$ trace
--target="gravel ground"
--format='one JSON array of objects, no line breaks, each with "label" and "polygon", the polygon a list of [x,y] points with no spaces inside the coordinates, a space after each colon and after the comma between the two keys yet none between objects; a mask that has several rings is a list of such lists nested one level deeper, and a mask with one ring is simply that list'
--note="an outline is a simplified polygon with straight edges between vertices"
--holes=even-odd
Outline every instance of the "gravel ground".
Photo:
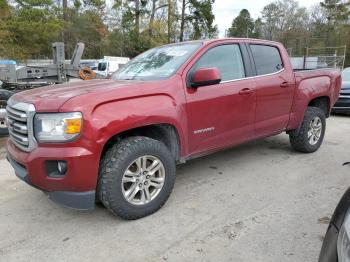
[{"label": "gravel ground", "polygon": [[[350,117],[334,116],[329,119],[324,144],[318,152],[306,155],[293,152],[290,147],[288,138],[285,134],[249,143],[205,157],[194,160],[178,167],[176,186],[167,204],[157,214],[135,221],[124,221],[109,214],[103,207],[99,206],[93,211],[84,212],[66,209],[53,203],[41,192],[28,186],[15,177],[11,168],[4,158],[4,149],[0,149],[0,233],[0,261],[185,261],[304,261],[317,261],[318,255],[330,216],[343,193],[350,184],[350,166],[342,166],[344,162],[350,161]],[[2,138],[0,145],[5,142]]]}]

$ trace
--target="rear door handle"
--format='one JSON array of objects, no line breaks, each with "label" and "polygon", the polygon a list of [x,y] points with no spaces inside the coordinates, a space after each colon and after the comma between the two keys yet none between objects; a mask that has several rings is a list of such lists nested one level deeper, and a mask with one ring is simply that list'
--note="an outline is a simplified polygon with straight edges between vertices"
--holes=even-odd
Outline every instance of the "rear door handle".
[{"label": "rear door handle", "polygon": [[280,84],[280,87],[284,88],[289,87],[289,83],[288,82],[284,82]]},{"label": "rear door handle", "polygon": [[254,91],[254,90],[247,88],[245,88],[239,91],[240,96],[241,95],[249,95],[255,92]]}]

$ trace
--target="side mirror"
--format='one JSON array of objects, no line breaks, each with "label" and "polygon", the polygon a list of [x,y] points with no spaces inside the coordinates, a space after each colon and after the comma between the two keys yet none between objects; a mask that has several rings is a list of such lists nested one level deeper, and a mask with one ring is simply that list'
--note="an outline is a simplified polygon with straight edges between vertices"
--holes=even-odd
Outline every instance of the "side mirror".
[{"label": "side mirror", "polygon": [[196,87],[212,85],[219,84],[221,81],[221,75],[219,70],[215,67],[211,68],[202,68],[197,70],[193,73],[191,83],[191,87]]}]

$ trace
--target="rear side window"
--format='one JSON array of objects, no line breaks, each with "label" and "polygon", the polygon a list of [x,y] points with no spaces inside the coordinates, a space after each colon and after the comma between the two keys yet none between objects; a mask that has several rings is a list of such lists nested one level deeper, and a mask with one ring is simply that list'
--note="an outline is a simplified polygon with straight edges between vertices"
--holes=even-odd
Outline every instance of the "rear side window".
[{"label": "rear side window", "polygon": [[220,72],[222,81],[227,81],[244,78],[245,76],[244,66],[239,46],[236,44],[232,44],[228,45],[223,45],[212,48],[205,53],[196,63],[190,72],[192,73],[196,70],[202,68],[207,68],[216,67]]},{"label": "rear side window", "polygon": [[269,74],[277,72],[283,69],[283,64],[278,48],[272,46],[262,45],[250,45],[256,67],[257,73],[259,75]]}]

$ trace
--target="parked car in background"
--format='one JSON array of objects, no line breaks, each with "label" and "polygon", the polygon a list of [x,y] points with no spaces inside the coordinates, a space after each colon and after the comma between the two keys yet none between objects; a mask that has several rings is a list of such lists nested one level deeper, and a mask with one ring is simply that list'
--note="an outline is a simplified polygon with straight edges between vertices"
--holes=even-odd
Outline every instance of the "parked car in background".
[{"label": "parked car in background", "polygon": [[126,57],[119,57],[105,56],[104,59],[99,60],[97,67],[97,69],[93,71],[101,77],[106,78],[107,78],[113,74],[115,72],[122,66],[127,63],[130,59]]},{"label": "parked car in background", "polygon": [[6,121],[6,108],[8,99],[15,93],[12,92],[7,90],[1,89],[0,90],[0,135],[7,135],[8,133],[8,129]]},{"label": "parked car in background", "polygon": [[345,113],[350,114],[350,67],[346,68],[342,71],[342,87],[340,93],[339,99],[338,100],[334,106],[332,110],[335,113]]},{"label": "parked car in background", "polygon": [[345,193],[338,204],[334,212],[328,227],[328,229],[325,237],[323,243],[319,259],[319,262],[350,262],[350,187]]},{"label": "parked car in background", "polygon": [[8,159],[18,177],[29,184],[47,192],[51,199],[66,206],[81,209],[93,209],[97,198],[114,214],[127,219],[136,219],[154,213],[166,202],[174,185],[176,173],[176,163],[183,163],[190,159],[256,139],[287,132],[292,146],[297,152],[312,153],[320,148],[325,134],[326,119],[339,95],[341,79],[339,70],[329,69],[294,72],[287,52],[282,44],[270,41],[249,39],[221,39],[172,44],[152,49],[138,56],[120,69],[109,79],[101,79],[58,85],[18,93],[9,99],[7,108],[10,137],[7,144]]}]

